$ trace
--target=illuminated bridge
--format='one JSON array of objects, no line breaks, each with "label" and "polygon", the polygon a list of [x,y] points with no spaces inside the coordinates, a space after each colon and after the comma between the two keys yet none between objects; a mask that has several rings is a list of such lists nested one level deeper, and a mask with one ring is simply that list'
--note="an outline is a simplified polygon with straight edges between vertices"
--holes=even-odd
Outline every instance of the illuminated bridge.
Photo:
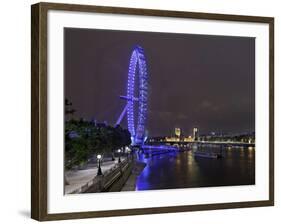
[{"label": "illuminated bridge", "polygon": [[228,146],[232,146],[255,147],[255,143],[240,142],[228,141],[160,141],[158,142],[154,141],[156,142],[152,142],[148,143],[151,145],[155,145],[156,146],[161,144],[173,146],[186,145],[191,145],[189,146],[196,145],[200,146],[203,145],[213,145]]}]

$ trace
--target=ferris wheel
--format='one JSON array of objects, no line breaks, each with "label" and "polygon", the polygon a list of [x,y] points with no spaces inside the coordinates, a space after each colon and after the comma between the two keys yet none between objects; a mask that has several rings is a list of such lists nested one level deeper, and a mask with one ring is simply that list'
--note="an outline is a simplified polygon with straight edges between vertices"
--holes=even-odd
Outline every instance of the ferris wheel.
[{"label": "ferris wheel", "polygon": [[[119,125],[126,113],[127,115],[128,129],[131,135],[132,145],[142,145],[145,139],[145,125],[147,114],[148,85],[148,78],[147,67],[143,48],[137,45],[133,50],[130,59],[128,72],[127,95],[125,96],[120,96],[120,98],[128,101],[117,121],[115,125]],[[135,77],[138,73],[138,81],[139,85],[136,87]],[[137,114],[134,108],[137,103]],[[135,95],[136,90],[139,92]]]}]

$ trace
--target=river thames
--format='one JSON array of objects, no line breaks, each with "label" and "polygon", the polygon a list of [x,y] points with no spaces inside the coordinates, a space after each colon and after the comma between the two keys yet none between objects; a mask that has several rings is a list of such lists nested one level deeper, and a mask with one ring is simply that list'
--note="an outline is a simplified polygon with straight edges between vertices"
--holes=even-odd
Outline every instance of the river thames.
[{"label": "river thames", "polygon": [[221,152],[223,157],[219,159],[199,157],[194,156],[192,149],[156,155],[147,158],[142,154],[138,154],[138,161],[146,163],[146,166],[142,172],[138,177],[136,183],[136,190],[139,191],[144,190],[167,189],[199,187],[224,186],[245,185],[251,185],[255,184],[255,149],[251,147],[226,147],[222,148],[216,147],[205,147],[198,150],[205,152]]}]

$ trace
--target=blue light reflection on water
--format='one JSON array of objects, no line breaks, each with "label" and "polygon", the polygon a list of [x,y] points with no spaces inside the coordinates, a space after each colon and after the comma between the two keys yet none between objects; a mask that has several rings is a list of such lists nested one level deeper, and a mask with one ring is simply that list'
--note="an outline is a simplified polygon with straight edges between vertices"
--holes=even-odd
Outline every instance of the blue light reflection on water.
[{"label": "blue light reflection on water", "polygon": [[[244,185],[255,184],[255,150],[246,148],[223,148],[223,152],[224,158],[220,159],[200,158],[194,157],[191,150],[170,152],[168,153],[157,155],[147,158],[143,155],[138,155],[138,160],[147,164],[143,171],[138,177],[136,185],[136,190],[168,189],[178,188],[199,187],[219,186],[240,185]],[[207,147],[202,150],[217,152],[222,149],[216,147]]]}]

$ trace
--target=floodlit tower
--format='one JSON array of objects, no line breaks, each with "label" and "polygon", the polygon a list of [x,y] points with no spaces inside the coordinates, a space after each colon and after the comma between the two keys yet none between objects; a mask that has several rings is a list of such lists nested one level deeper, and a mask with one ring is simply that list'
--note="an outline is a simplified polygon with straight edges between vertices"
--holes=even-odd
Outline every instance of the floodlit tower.
[{"label": "floodlit tower", "polygon": [[175,128],[175,136],[179,138],[180,138],[181,134],[181,129],[179,128]]},{"label": "floodlit tower", "polygon": [[194,129],[193,127],[193,138],[194,140],[198,140],[199,134],[199,130],[196,126]]}]

